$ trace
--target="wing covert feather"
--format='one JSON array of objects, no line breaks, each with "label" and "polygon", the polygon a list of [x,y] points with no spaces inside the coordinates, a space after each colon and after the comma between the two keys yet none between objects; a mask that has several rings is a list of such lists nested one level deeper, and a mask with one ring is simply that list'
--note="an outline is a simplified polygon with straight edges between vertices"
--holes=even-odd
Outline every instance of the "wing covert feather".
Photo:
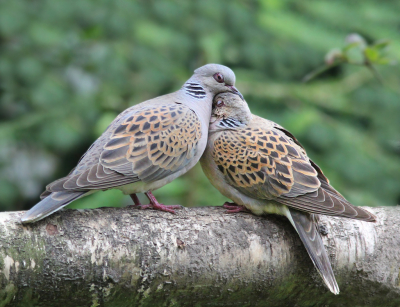
[{"label": "wing covert feather", "polygon": [[319,188],[320,183],[317,177],[318,173],[311,165],[304,151],[291,140],[282,133],[273,129],[268,130],[264,130],[257,128],[246,128],[239,130],[226,130],[215,140],[214,145],[213,157],[219,169],[226,177],[229,183],[247,195],[257,195],[259,198],[270,199],[284,195],[299,195],[315,191]]},{"label": "wing covert feather", "polygon": [[100,162],[103,166],[128,176],[136,176],[145,182],[161,179],[162,177],[175,172],[186,166],[195,155],[197,151],[197,145],[201,137],[201,122],[195,113],[190,109],[184,105],[172,104],[151,108],[147,108],[132,116],[127,116],[125,120],[114,130],[108,142],[104,145],[104,149],[100,157]]}]

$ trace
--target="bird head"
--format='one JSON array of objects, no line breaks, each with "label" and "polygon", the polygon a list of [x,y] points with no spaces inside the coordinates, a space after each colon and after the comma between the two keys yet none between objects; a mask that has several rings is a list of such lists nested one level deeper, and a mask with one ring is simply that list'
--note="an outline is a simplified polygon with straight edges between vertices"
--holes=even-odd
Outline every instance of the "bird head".
[{"label": "bird head", "polygon": [[252,117],[251,112],[246,102],[242,97],[237,94],[233,93],[221,93],[214,97],[212,112],[210,123],[210,131],[213,131],[227,129],[235,129],[242,128],[248,125]]},{"label": "bird head", "polygon": [[191,79],[187,83],[187,85],[191,81],[197,81],[201,85],[208,91],[215,95],[225,92],[230,92],[235,94],[239,96],[243,99],[242,94],[236,89],[235,84],[235,80],[236,80],[234,72],[229,68],[225,66],[218,64],[207,64],[195,70],[193,75]]}]

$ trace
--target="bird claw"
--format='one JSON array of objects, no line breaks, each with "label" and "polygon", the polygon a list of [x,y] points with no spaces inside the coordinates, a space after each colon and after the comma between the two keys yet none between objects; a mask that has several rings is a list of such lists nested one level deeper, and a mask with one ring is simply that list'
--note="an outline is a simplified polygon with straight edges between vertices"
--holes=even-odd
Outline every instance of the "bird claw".
[{"label": "bird claw", "polygon": [[141,205],[137,206],[138,208],[143,210],[146,209],[151,209],[168,212],[175,214],[175,211],[172,209],[180,209],[184,208],[180,205],[173,205],[155,204],[150,204],[152,203],[145,205]]},{"label": "bird claw", "polygon": [[228,209],[224,212],[226,213],[230,213],[247,212],[251,212],[248,209],[243,206],[239,205],[238,205],[234,203],[225,202],[223,205],[223,208]]},{"label": "bird claw", "polygon": [[148,198],[149,198],[150,202],[150,203],[146,205],[142,205],[139,200],[135,193],[130,195],[135,204],[136,205],[131,205],[132,207],[137,208],[143,210],[147,209],[151,209],[168,212],[175,214],[175,211],[172,209],[180,209],[184,208],[180,205],[168,205],[160,204],[151,192],[150,191],[145,193]]}]

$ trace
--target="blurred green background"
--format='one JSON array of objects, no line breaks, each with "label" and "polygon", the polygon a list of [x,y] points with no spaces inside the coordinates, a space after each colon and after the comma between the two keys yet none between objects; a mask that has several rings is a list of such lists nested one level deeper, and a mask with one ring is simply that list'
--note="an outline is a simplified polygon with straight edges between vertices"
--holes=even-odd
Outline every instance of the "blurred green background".
[{"label": "blurred green background", "polygon": [[[46,184],[69,173],[88,147],[102,132],[119,112],[130,106],[150,98],[177,90],[198,66],[213,62],[227,65],[236,72],[238,89],[243,93],[253,112],[283,125],[301,141],[312,158],[321,166],[333,185],[354,204],[370,206],[397,205],[400,201],[400,75],[398,66],[377,66],[384,80],[383,87],[365,67],[342,65],[332,68],[305,85],[301,81],[304,76],[323,64],[325,54],[334,47],[344,47],[344,39],[349,33],[358,32],[370,42],[385,38],[392,41],[388,52],[393,59],[400,59],[400,1],[293,1],[275,0],[243,1],[204,0],[190,1],[66,0],[8,1],[0,0],[0,211],[28,209],[36,203]],[[178,203],[187,206],[219,206],[226,200],[208,182],[198,165],[187,174],[154,193],[166,204]],[[89,196],[74,203],[73,208],[131,205],[131,199],[117,191],[108,191]]]}]

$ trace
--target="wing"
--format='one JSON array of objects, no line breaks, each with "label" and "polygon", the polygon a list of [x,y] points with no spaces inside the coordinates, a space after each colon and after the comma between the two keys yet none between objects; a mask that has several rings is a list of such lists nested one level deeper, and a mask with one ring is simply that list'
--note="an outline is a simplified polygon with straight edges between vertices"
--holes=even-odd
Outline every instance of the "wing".
[{"label": "wing", "polygon": [[201,137],[201,122],[197,116],[192,110],[185,106],[176,104],[173,104],[145,110],[139,114],[127,118],[114,132],[109,141],[105,146],[100,158],[101,164],[108,168],[128,176],[134,175],[139,177],[141,181],[147,182],[158,180],[185,167],[195,155],[197,152],[197,145]]},{"label": "wing", "polygon": [[189,108],[180,104],[166,104],[162,105],[143,107],[135,112],[128,112],[112,125],[108,129],[91,147],[83,157],[75,170],[69,175],[50,184],[43,195],[44,197],[50,192],[69,190],[78,191],[97,189],[107,189],[139,181],[146,182],[153,182],[161,179],[184,168],[196,154],[198,149],[198,143],[201,137],[201,122],[195,113]]},{"label": "wing", "polygon": [[310,164],[304,151],[286,136],[277,132],[273,129],[267,130],[248,128],[240,130],[225,130],[214,143],[214,148],[213,157],[220,171],[224,173],[229,183],[237,188],[243,193],[250,196],[255,195],[259,198],[266,199],[273,199],[282,195],[296,196],[317,190],[320,186],[320,182],[317,178],[317,172]]},{"label": "wing", "polygon": [[299,210],[311,213],[342,216],[363,220],[374,221],[375,217],[367,211],[352,205],[331,186],[319,167],[308,158],[304,149],[290,134],[275,127],[266,130],[250,127],[240,130],[226,130],[215,140],[214,145],[213,157],[219,169],[224,175],[228,183],[247,196],[255,198],[272,200]]}]

